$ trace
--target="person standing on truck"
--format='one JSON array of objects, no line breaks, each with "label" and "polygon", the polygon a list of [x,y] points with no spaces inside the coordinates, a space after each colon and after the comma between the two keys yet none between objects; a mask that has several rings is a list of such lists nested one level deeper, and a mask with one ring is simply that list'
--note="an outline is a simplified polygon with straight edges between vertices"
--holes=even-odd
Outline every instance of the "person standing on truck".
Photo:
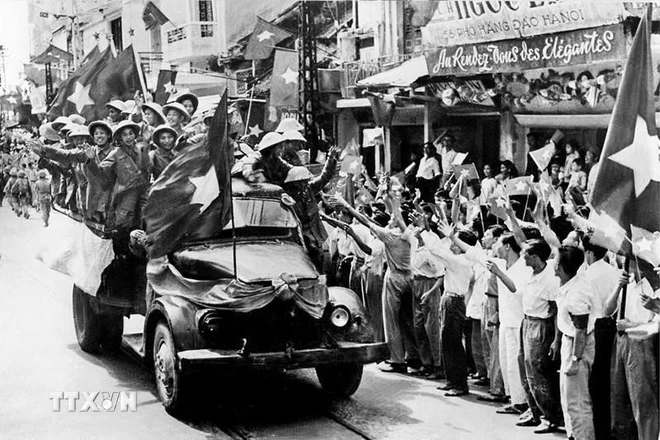
[{"label": "person standing on truck", "polygon": [[165,168],[172,160],[174,157],[173,149],[177,138],[177,134],[175,130],[168,125],[160,125],[153,131],[152,142],[156,147],[156,148],[149,151],[150,166],[150,170],[153,180],[157,179]]},{"label": "person standing on truck", "polygon": [[122,121],[115,128],[113,132],[113,139],[117,146],[102,161],[96,162],[96,153],[94,149],[87,149],[87,168],[91,174],[106,184],[112,186],[112,200],[108,213],[107,226],[111,229],[121,229],[132,230],[140,227],[142,209],[145,203],[149,184],[149,157],[147,149],[141,144],[135,142],[140,133],[140,125],[129,121]]}]

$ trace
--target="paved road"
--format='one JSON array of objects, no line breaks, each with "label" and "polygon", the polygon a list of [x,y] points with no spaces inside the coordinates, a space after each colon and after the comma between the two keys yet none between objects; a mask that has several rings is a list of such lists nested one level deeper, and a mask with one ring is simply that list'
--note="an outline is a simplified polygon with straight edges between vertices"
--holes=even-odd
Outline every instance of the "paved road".
[{"label": "paved road", "polygon": [[[0,347],[0,396],[4,397],[0,410],[0,438],[92,438],[189,439],[202,438],[347,439],[523,439],[537,437],[527,428],[516,428],[514,416],[496,415],[494,406],[478,402],[475,397],[483,391],[476,389],[466,398],[446,398],[435,388],[439,383],[404,376],[381,373],[373,366],[367,367],[360,390],[350,399],[333,400],[322,393],[311,370],[289,373],[255,374],[215,379],[206,394],[213,397],[202,402],[193,414],[179,420],[168,415],[159,403],[149,372],[125,354],[92,356],[81,351],[77,345],[73,329],[71,307],[71,283],[68,278],[43,266],[33,256],[57,234],[67,220],[56,213],[49,228],[44,228],[35,214],[29,220],[19,219],[5,206],[0,211],[0,321],[2,332]],[[104,392],[137,391],[137,412],[104,411],[98,398],[99,411],[80,411],[86,400],[81,397],[74,412],[67,411],[67,400],[62,400],[60,412],[53,411],[52,392]],[[128,328],[140,328],[140,319],[134,317],[127,321]]]}]

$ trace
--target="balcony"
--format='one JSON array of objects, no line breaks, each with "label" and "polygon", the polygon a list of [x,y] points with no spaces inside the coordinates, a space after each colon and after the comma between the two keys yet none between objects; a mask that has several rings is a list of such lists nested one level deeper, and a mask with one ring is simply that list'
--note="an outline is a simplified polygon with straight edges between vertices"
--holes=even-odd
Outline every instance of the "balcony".
[{"label": "balcony", "polygon": [[213,22],[190,22],[179,27],[163,29],[163,58],[167,63],[176,64],[183,62],[187,62],[202,58],[216,54],[220,51],[219,42],[219,31],[218,24]]},{"label": "balcony", "polygon": [[163,68],[163,52],[138,52],[141,65],[145,74],[150,74],[156,72],[156,73]]}]

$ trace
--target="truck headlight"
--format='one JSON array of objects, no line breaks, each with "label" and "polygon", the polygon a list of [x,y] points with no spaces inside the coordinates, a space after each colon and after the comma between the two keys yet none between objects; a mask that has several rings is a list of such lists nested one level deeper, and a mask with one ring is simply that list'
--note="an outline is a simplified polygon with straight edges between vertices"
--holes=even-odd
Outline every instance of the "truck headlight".
[{"label": "truck headlight", "polygon": [[349,310],[345,306],[339,305],[334,307],[330,316],[330,320],[333,325],[338,328],[343,328],[347,326],[350,321],[351,317]]}]

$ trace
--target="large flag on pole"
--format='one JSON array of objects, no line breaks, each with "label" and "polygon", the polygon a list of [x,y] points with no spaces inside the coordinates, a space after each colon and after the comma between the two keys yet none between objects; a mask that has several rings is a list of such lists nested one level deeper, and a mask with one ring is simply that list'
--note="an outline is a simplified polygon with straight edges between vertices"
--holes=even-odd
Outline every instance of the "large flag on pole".
[{"label": "large flag on pole", "polygon": [[207,137],[183,149],[164,170],[160,176],[152,185],[143,214],[146,225],[147,247],[150,257],[155,258],[165,255],[186,239],[201,239],[217,236],[230,219],[231,209],[230,160],[231,156],[227,140],[227,97],[225,91],[213,117]]},{"label": "large flag on pole", "polygon": [[48,112],[50,116],[65,116],[75,113],[82,115],[89,121],[100,119],[106,116],[105,104],[113,99],[127,100],[132,99],[136,91],[140,90],[144,92],[144,84],[141,69],[137,61],[133,46],[130,46],[114,58],[110,49],[83,63],[61,87],[53,101]]},{"label": "large flag on pole", "polygon": [[244,54],[244,59],[249,60],[259,60],[269,58],[275,45],[292,36],[293,34],[281,28],[266,21],[257,16],[257,23],[248,41]]},{"label": "large flag on pole", "polygon": [[[651,5],[642,19],[633,40],[605,140],[601,162],[594,189],[592,204],[596,211],[612,218],[630,235],[631,225],[653,232],[660,230],[660,162],[659,155],[660,141],[657,135],[655,120],[653,73],[654,68],[651,57]],[[631,248],[626,241],[624,251],[629,252]]]},{"label": "large flag on pole", "polygon": [[275,52],[271,82],[271,86],[267,112],[265,123],[265,128],[268,132],[274,130],[280,120],[287,117],[298,118],[299,110],[299,63],[298,52],[286,49],[277,48]]}]

